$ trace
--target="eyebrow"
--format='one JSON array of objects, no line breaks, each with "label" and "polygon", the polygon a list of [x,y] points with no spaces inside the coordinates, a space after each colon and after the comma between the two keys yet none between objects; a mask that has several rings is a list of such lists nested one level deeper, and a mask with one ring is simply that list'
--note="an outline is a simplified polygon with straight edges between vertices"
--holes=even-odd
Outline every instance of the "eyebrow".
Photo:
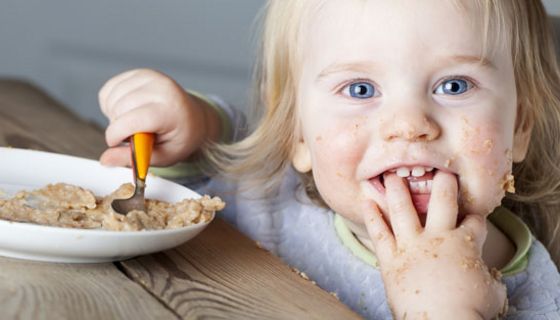
[{"label": "eyebrow", "polygon": [[321,71],[317,77],[318,82],[319,81],[331,75],[336,73],[348,71],[361,72],[366,72],[376,70],[376,66],[374,62],[360,61],[359,62],[341,63],[335,63],[330,65],[326,68]]},{"label": "eyebrow", "polygon": [[[359,62],[339,63],[335,63],[322,70],[317,77],[317,81],[336,73],[348,71],[361,72],[370,72],[378,68],[375,63],[366,61],[357,61]],[[441,60],[439,64],[443,66],[457,64],[468,64],[479,65],[485,68],[493,69],[497,69],[495,65],[491,61],[484,57],[479,56],[461,55],[456,55]]]},{"label": "eyebrow", "polygon": [[480,56],[458,55],[454,56],[453,56],[448,59],[450,64],[456,63],[463,64],[477,64],[482,66],[485,67],[493,69],[497,69],[497,68],[490,60],[485,57]]}]

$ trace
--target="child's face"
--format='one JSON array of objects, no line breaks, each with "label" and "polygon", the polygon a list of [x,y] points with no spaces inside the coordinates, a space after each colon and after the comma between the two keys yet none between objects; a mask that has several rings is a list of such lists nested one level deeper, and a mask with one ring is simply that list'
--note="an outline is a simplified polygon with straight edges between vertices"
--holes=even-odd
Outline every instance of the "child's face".
[{"label": "child's face", "polygon": [[[505,183],[511,171],[517,101],[511,54],[507,45],[498,47],[481,63],[479,58],[483,51],[482,33],[475,26],[482,22],[472,20],[478,13],[462,10],[450,1],[431,0],[415,1],[369,0],[365,1],[326,1],[320,12],[309,19],[302,43],[301,75],[298,86],[299,116],[303,136],[294,160],[303,163],[309,160],[317,187],[324,200],[333,210],[357,222],[362,222],[359,204],[364,198],[375,200],[386,215],[387,209],[381,177],[387,170],[419,167],[414,174],[421,175],[429,167],[454,173],[457,177],[461,194],[459,201],[461,214],[474,213],[485,215],[498,205],[504,195]],[[420,214],[426,211],[429,182],[416,183],[413,199]],[[430,180],[430,172],[417,180]]]}]

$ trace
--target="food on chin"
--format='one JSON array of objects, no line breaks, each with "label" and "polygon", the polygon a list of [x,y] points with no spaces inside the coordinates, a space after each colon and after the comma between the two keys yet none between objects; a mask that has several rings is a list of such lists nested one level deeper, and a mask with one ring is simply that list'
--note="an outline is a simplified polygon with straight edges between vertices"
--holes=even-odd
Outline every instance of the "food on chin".
[{"label": "food on chin", "polygon": [[98,197],[88,190],[71,184],[59,183],[47,185],[43,188],[31,191],[20,191],[12,199],[0,200],[0,219],[44,225],[68,228],[101,229],[116,231],[133,231],[150,230],[173,229],[210,221],[216,212],[224,208],[225,204],[219,197],[212,198],[206,195],[198,199],[185,199],[173,204],[163,201],[146,199],[146,212],[137,210],[132,211],[125,215],[119,214],[112,209],[111,204],[113,199],[128,198],[134,191],[134,186],[130,183],[121,185],[118,189],[105,197]]}]

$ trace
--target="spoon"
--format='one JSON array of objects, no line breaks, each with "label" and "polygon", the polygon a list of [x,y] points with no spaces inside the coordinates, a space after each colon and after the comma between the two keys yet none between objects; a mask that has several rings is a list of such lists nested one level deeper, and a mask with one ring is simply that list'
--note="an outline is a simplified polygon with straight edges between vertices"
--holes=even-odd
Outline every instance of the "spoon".
[{"label": "spoon", "polygon": [[130,198],[124,199],[114,199],[111,204],[111,206],[115,212],[125,215],[131,211],[136,210],[145,211],[145,203],[144,192],[146,184],[145,183],[149,166],[154,140],[154,135],[151,133],[136,133],[129,138],[129,142],[131,153],[131,166],[133,171],[133,175],[135,183],[135,188],[134,193]]}]

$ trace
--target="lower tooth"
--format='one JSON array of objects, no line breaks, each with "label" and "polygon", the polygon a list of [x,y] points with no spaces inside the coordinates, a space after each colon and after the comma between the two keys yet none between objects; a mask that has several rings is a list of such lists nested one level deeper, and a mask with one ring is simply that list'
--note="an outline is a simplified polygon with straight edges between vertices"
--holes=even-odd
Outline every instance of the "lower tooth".
[{"label": "lower tooth", "polygon": [[409,182],[409,188],[411,192],[416,193],[430,193],[432,188],[432,184],[433,180],[428,180],[424,181],[421,181]]}]

